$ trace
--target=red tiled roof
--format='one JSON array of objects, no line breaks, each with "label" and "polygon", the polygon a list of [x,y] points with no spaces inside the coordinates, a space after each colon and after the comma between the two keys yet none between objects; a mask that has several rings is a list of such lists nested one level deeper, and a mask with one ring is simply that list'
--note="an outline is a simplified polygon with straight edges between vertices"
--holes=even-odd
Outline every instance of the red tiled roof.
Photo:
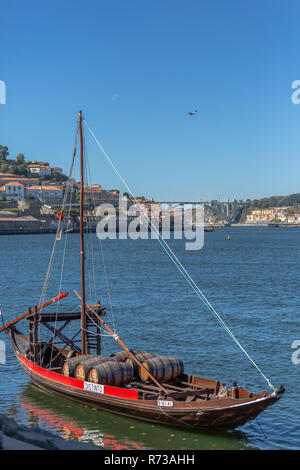
[{"label": "red tiled roof", "polygon": [[4,185],[5,186],[25,186],[21,183],[15,182],[9,182]]},{"label": "red tiled roof", "polygon": [[102,191],[106,191],[102,188],[98,188],[92,187],[93,188],[89,187],[87,187],[83,190],[86,192],[93,192]]},{"label": "red tiled roof", "polygon": [[37,167],[42,168],[46,168],[50,169],[50,167],[46,165],[40,164],[31,164],[33,165],[28,165],[29,168],[35,168]]},{"label": "red tiled roof", "polygon": [[63,189],[57,186],[29,186],[25,188],[28,190],[49,190],[60,191]]},{"label": "red tiled roof", "polygon": [[47,190],[51,190],[60,191],[63,189],[57,186],[42,186],[42,189]]},{"label": "red tiled roof", "polygon": [[8,180],[9,183],[10,179],[12,181],[22,181],[31,182],[35,182],[39,181],[39,178],[34,178],[18,177],[20,176],[11,177],[9,174],[7,178],[5,178],[0,176],[0,180]]}]

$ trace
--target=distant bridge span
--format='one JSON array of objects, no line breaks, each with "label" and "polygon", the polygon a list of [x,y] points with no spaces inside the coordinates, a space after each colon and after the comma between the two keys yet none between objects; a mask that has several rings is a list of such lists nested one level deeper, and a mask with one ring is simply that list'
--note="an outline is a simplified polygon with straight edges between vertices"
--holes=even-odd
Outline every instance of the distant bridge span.
[{"label": "distant bridge span", "polygon": [[217,215],[222,218],[230,225],[235,221],[239,214],[242,209],[248,205],[246,203],[237,201],[238,200],[221,202],[219,201],[214,200],[210,201],[157,201],[160,205],[175,206],[191,205],[195,206],[199,205],[203,205]]}]

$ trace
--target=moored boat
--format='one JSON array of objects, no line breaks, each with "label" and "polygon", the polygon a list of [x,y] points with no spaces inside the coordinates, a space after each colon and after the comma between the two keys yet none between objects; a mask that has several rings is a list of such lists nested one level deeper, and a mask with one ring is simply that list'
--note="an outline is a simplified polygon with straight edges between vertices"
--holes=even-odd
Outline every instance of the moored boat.
[{"label": "moored boat", "polygon": [[[63,372],[63,364],[70,353],[70,349],[62,349],[51,368],[43,367],[29,359],[30,344],[28,338],[14,328],[10,326],[9,335],[18,361],[33,382],[44,390],[94,408],[148,421],[182,427],[187,427],[196,429],[219,430],[231,429],[240,426],[253,419],[282,396],[283,388],[277,390],[271,394],[266,391],[259,393],[250,393],[244,388],[233,385],[231,389],[226,389],[219,380],[214,380],[187,374],[183,374],[173,380],[160,383],[165,388],[165,392],[151,382],[143,382],[134,377],[123,386],[118,386],[98,384],[65,376]],[[39,344],[38,349],[43,348],[45,344]]]},{"label": "moored boat", "polygon": [[[3,326],[0,330],[8,333],[18,361],[33,382],[44,390],[89,406],[142,420],[197,429],[232,429],[241,425],[254,418],[283,395],[284,387],[276,388],[266,379],[272,390],[258,393],[250,392],[234,383],[228,389],[221,380],[201,377],[186,372],[181,359],[154,352],[129,349],[105,320],[106,310],[100,302],[91,306],[86,299],[86,286],[84,206],[84,178],[85,172],[82,115],[79,111],[78,122],[78,135],[80,143],[80,249],[81,293],[74,290],[75,298],[80,298],[80,311],[62,312],[57,308],[56,312],[44,311],[47,307],[64,299],[69,294],[61,292],[48,302],[40,301],[38,305]],[[169,255],[184,274],[190,285],[238,345],[260,372],[258,367],[242,347],[196,285],[169,247],[165,244]],[[118,352],[106,357],[101,354],[101,330],[106,330],[122,349]],[[58,215],[59,220],[56,235],[43,290],[44,295],[48,284],[56,247],[62,237],[62,226],[64,206]],[[80,322],[80,340],[66,334],[64,330],[72,322]],[[16,324],[23,319],[28,319],[29,334],[25,335],[16,329]],[[52,333],[48,341],[41,339],[40,330],[42,326]],[[76,154],[75,146],[71,168]],[[70,172],[69,182],[72,181]]]}]

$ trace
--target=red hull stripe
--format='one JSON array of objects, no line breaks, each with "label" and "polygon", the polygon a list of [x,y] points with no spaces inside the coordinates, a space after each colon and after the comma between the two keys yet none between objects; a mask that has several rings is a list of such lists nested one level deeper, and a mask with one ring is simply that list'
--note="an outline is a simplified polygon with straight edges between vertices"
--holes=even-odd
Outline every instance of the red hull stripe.
[{"label": "red hull stripe", "polygon": [[[84,382],[76,379],[59,374],[41,367],[35,364],[30,361],[24,356],[20,354],[21,361],[31,370],[41,376],[59,383],[70,386],[75,388],[84,390]],[[138,392],[134,390],[129,390],[117,387],[104,385],[104,395],[114,396],[127,399],[131,399],[138,400]]]}]

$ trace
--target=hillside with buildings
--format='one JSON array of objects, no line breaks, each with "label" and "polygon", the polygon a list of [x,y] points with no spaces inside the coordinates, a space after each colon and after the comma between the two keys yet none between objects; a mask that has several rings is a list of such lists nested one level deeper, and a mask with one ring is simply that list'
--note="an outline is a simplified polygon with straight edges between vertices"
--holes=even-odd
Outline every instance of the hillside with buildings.
[{"label": "hillside with buildings", "polygon": [[[15,158],[9,158],[8,147],[0,145],[0,233],[47,233],[56,231],[57,219],[57,214],[61,209],[68,178],[60,167],[52,166],[47,162],[41,161],[26,161],[24,155],[20,154]],[[119,210],[119,201],[120,193],[118,189],[107,190],[102,188],[100,184],[85,185],[85,193],[84,204],[85,216],[90,218],[95,224],[95,208],[103,203],[111,205]],[[68,199],[65,210],[65,215],[74,230],[77,230],[79,211],[80,184],[73,177],[70,181]],[[138,202],[150,202],[141,197]],[[127,199],[128,205],[133,204]],[[125,193],[123,199],[128,197]]]},{"label": "hillside with buildings", "polygon": [[266,198],[250,200],[246,200],[247,206],[241,216],[241,222],[249,224],[258,224],[262,223],[265,224],[269,223],[282,224],[300,224],[300,192],[286,196],[273,196]]},{"label": "hillside with buildings", "polygon": [[[12,226],[17,227],[18,223],[31,222],[36,221],[41,220],[53,223],[57,213],[60,210],[68,178],[60,167],[52,166],[47,162],[41,161],[27,161],[21,152],[16,158],[9,158],[8,147],[0,145],[0,228]],[[287,196],[274,196],[260,199],[248,200],[243,204],[234,223],[251,225],[266,224],[300,224],[300,193]],[[95,208],[103,203],[113,205],[121,214],[120,199],[120,193],[118,189],[109,190],[103,189],[100,184],[85,186],[85,209],[88,216],[95,216]],[[80,188],[80,183],[72,179],[70,187],[70,197],[67,202],[72,204],[72,215],[75,225],[78,218],[78,211]],[[222,225],[226,223],[225,219],[213,212],[206,205],[205,210],[205,223],[209,225]],[[146,200],[144,196],[140,196],[136,201],[144,205],[145,210],[149,215],[153,209],[154,200]],[[132,203],[128,193],[124,193],[122,198],[127,200],[128,208]],[[161,207],[157,204],[156,211],[162,211]],[[173,218],[177,215],[170,213]]]},{"label": "hillside with buildings", "polygon": [[23,199],[34,199],[46,202],[51,201],[61,201],[63,194],[63,183],[68,179],[63,173],[62,167],[50,167],[49,163],[33,161],[26,162],[23,154],[19,154],[15,159],[8,158],[9,155],[8,148],[4,146],[0,146],[0,201],[17,201]]},{"label": "hillside with buildings", "polygon": [[300,208],[287,206],[285,207],[276,207],[265,209],[259,209],[251,210],[251,213],[247,214],[245,222],[248,224],[273,223],[280,224],[300,224]]},{"label": "hillside with buildings", "polygon": [[[31,201],[32,200],[56,206],[61,204],[66,184],[68,178],[63,172],[62,168],[55,166],[50,166],[48,162],[38,161],[26,161],[24,155],[20,154],[14,159],[8,158],[9,155],[8,148],[0,145],[0,202],[17,202],[23,200]],[[104,190],[99,183],[85,188],[86,196],[86,202],[95,203],[95,204],[103,202],[110,203],[115,206],[118,206],[119,190]],[[79,194],[80,184],[73,179],[71,180],[72,202],[76,203],[79,198]]]}]

